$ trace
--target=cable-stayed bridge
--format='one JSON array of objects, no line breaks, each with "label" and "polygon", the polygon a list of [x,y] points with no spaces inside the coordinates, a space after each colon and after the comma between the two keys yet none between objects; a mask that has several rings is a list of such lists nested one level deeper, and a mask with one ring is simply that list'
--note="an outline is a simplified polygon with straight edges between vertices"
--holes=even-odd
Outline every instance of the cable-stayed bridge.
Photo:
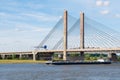
[{"label": "cable-stayed bridge", "polygon": [[67,51],[68,52],[80,52],[82,56],[84,53],[85,52],[100,52],[115,53],[119,53],[120,51],[120,33],[104,25],[103,24],[89,18],[82,13],[80,14],[80,18],[78,19],[68,14],[67,11],[65,11],[63,16],[56,24],[53,28],[48,34],[40,43],[39,45],[35,47],[35,50],[26,51],[18,52],[1,52],[1,54],[33,54],[33,58],[35,59],[35,57],[37,54],[38,53],[53,53],[57,52],[63,53],[63,59],[66,60]]}]

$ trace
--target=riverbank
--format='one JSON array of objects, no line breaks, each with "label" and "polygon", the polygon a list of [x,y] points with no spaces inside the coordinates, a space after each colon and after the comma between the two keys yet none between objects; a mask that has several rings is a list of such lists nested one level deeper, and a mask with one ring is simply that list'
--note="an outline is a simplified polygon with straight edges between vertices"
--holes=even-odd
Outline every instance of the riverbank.
[{"label": "riverbank", "polygon": [[47,61],[43,60],[39,60],[35,61],[31,60],[0,60],[0,64],[18,64],[31,63],[45,63]]}]

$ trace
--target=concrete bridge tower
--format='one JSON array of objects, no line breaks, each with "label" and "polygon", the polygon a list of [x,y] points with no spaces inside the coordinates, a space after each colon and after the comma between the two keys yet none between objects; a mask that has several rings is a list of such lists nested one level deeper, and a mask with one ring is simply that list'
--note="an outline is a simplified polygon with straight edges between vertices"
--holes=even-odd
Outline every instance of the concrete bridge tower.
[{"label": "concrete bridge tower", "polygon": [[[67,60],[67,28],[68,24],[67,20],[68,22],[67,16],[68,14],[66,10],[64,12],[64,38],[63,49],[64,47],[63,56],[63,60]],[[84,13],[80,13],[80,49],[84,49]],[[80,52],[81,58],[81,60],[84,60],[84,52]]]},{"label": "concrete bridge tower", "polygon": [[[84,49],[84,13],[82,11],[80,14],[80,49]],[[84,60],[84,52],[80,52],[80,53],[81,58],[80,56],[81,60]]]},{"label": "concrete bridge tower", "polygon": [[64,37],[63,35],[64,39],[63,48],[64,48],[63,55],[63,60],[67,60],[67,24],[68,26],[67,21],[67,17],[68,13],[67,15],[67,10],[64,10]]}]

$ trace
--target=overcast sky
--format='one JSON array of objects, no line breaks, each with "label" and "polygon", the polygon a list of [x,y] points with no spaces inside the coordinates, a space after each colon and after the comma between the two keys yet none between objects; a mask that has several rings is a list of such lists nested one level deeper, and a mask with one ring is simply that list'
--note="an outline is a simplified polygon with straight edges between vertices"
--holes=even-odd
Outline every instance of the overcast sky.
[{"label": "overcast sky", "polygon": [[29,50],[38,45],[40,42],[51,29],[57,22],[61,17],[63,14],[64,9],[68,10],[69,14],[77,18],[79,18],[79,16],[80,12],[84,12],[86,16],[99,22],[105,25],[118,31],[120,30],[120,0],[0,0],[0,51],[12,51]]}]

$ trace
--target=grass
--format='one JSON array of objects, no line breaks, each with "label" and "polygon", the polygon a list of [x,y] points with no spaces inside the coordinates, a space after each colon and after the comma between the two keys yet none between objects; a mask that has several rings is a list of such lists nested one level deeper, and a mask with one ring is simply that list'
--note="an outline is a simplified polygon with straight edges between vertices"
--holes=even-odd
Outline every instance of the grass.
[{"label": "grass", "polygon": [[38,61],[30,60],[0,60],[0,64],[18,64],[31,63],[45,63],[47,61],[41,60],[36,60]]}]

